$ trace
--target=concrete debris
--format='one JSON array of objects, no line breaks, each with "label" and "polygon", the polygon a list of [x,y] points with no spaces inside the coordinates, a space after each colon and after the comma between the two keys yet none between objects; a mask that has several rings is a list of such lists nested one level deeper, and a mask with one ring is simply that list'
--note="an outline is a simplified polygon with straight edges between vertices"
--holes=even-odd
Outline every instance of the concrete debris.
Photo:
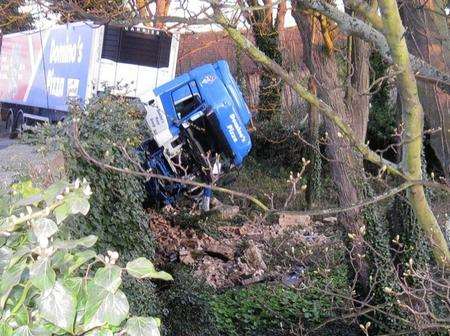
[{"label": "concrete debris", "polygon": [[248,279],[244,279],[241,281],[242,285],[246,286],[254,284],[260,282],[264,281],[266,278],[266,276],[262,274],[261,275],[257,275],[252,277]]},{"label": "concrete debris", "polygon": [[220,242],[210,237],[205,237],[202,242],[202,249],[208,254],[219,258],[225,260],[225,261],[234,259],[235,246],[231,246]]},{"label": "concrete debris", "polygon": [[239,213],[240,209],[238,206],[233,206],[221,204],[211,210],[211,213],[217,214],[220,219],[225,220],[230,220],[234,218]]},{"label": "concrete debris", "polygon": [[252,239],[248,243],[249,247],[244,251],[244,257],[247,264],[255,270],[263,270],[263,271],[267,270],[267,267],[265,262],[264,262],[261,250],[258,247]]},{"label": "concrete debris", "polygon": [[333,224],[337,222],[337,217],[325,217],[327,218],[323,218],[322,220],[324,223],[328,223]]},{"label": "concrete debris", "polygon": [[306,227],[310,225],[311,224],[311,220],[310,216],[306,215],[302,215],[290,213],[281,213],[279,217],[279,225],[282,227],[288,227],[297,226]]},{"label": "concrete debris", "polygon": [[194,258],[192,257],[191,252],[186,249],[187,248],[182,247],[179,252],[179,256],[180,260],[183,264],[189,265],[193,265],[195,262]]},{"label": "concrete debris", "polygon": [[[174,252],[178,257],[179,261],[194,268],[194,274],[198,277],[203,279],[212,286],[218,289],[230,287],[237,285],[247,285],[275,278],[282,278],[283,274],[288,274],[288,269],[269,269],[268,260],[263,260],[274,239],[282,239],[283,244],[295,246],[299,244],[306,244],[306,246],[326,245],[328,241],[323,235],[315,233],[309,216],[285,216],[277,223],[269,225],[256,221],[249,221],[240,226],[220,226],[216,228],[220,238],[213,237],[203,232],[197,231],[191,228],[184,229],[169,220],[161,214],[151,210],[150,228],[158,243],[158,257],[167,260],[174,260]],[[302,275],[298,272],[283,280],[287,283],[292,284],[299,282]]]}]

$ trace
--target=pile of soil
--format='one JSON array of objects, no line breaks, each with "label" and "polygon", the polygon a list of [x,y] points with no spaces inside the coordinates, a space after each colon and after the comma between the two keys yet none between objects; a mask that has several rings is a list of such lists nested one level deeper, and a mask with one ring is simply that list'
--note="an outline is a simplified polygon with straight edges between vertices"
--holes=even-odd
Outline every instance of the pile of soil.
[{"label": "pile of soil", "polygon": [[155,237],[158,244],[157,257],[160,262],[175,261],[189,265],[195,269],[194,274],[214,287],[218,289],[226,288],[238,285],[247,285],[269,279],[282,278],[290,270],[282,267],[271,267],[266,261],[274,254],[272,242],[280,240],[280,244],[291,246],[296,246],[300,245],[313,247],[330,245],[329,239],[322,234],[317,233],[313,228],[316,223],[312,223],[310,216],[304,216],[285,214],[280,216],[274,223],[268,224],[264,219],[258,220],[248,220],[239,226],[227,225],[217,227],[214,236],[208,234],[192,228],[181,228],[169,214],[164,214],[154,211],[150,211],[149,228]]}]

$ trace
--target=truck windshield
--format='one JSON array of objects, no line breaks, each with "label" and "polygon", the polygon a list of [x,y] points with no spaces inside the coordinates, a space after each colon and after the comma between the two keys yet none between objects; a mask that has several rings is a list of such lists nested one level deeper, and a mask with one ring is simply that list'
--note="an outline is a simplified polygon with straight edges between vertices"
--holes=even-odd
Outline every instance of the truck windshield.
[{"label": "truck windshield", "polygon": [[187,84],[174,91],[172,94],[172,100],[177,114],[180,119],[184,117],[197,108],[201,105],[201,98],[195,81],[192,81]]}]

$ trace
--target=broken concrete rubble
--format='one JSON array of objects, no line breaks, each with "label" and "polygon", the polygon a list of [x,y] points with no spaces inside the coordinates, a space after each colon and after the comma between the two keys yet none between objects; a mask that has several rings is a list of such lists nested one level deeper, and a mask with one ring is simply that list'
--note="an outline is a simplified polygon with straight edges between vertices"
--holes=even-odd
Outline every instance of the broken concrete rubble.
[{"label": "broken concrete rubble", "polygon": [[240,210],[238,206],[233,206],[221,204],[211,210],[212,215],[213,214],[217,214],[220,219],[225,220],[230,220],[234,218],[238,214]]},{"label": "broken concrete rubble", "polygon": [[327,218],[323,218],[322,220],[324,223],[328,223],[333,224],[337,222],[337,217],[325,217]]},{"label": "broken concrete rubble", "polygon": [[304,227],[308,226],[311,224],[311,220],[310,216],[291,213],[285,212],[287,213],[281,213],[279,217],[279,225],[282,227],[289,227],[298,225]]},{"label": "broken concrete rubble", "polygon": [[266,263],[264,262],[261,250],[258,247],[252,239],[248,243],[248,247],[244,252],[244,257],[246,261],[247,264],[251,267],[256,270],[261,270],[265,271],[267,268]]},{"label": "broken concrete rubble", "polygon": [[158,213],[152,212],[152,219],[150,223],[150,228],[159,244],[159,255],[167,260],[174,253],[178,254],[179,261],[194,268],[194,274],[198,277],[203,279],[215,288],[224,288],[236,285],[247,285],[268,279],[281,278],[289,271],[282,267],[279,271],[275,268],[270,269],[265,257],[271,242],[277,239],[292,241],[292,244],[326,244],[327,240],[324,236],[316,233],[312,227],[311,219],[307,216],[285,216],[276,223],[269,225],[264,222],[250,220],[240,226],[220,226],[216,228],[220,237],[213,237],[203,232],[199,232],[191,228],[184,229],[168,220]]}]

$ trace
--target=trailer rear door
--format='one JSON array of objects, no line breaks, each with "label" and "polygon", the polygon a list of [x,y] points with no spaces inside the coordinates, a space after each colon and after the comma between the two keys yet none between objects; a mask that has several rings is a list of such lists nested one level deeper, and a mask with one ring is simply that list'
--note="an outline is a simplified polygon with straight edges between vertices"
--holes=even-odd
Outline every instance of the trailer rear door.
[{"label": "trailer rear door", "polygon": [[176,67],[176,60],[178,52],[178,37],[170,35],[162,31],[140,27],[127,28],[112,26],[106,26],[104,34],[101,61],[98,84],[101,91],[105,90],[105,86],[114,87],[113,92],[145,100],[151,97],[154,88],[174,78]]}]

